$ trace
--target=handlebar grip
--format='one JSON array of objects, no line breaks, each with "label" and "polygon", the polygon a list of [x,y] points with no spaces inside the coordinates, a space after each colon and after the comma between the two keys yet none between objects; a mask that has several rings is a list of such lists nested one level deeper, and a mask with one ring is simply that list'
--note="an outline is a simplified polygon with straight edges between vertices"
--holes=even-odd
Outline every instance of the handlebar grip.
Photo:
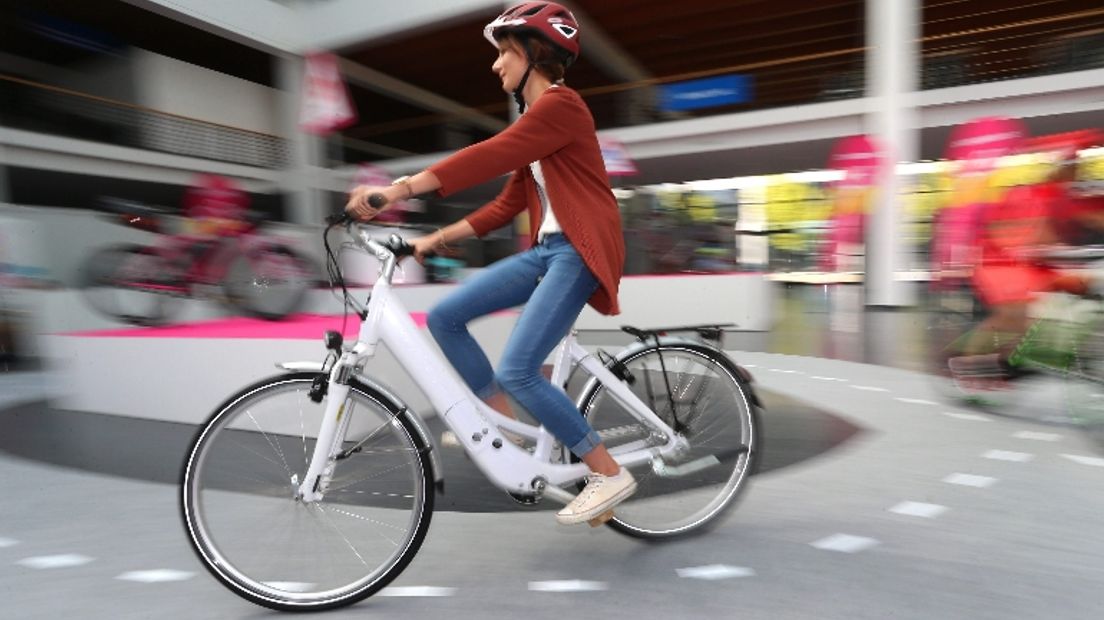
[{"label": "handlebar grip", "polygon": [[388,202],[386,198],[383,194],[375,193],[370,195],[368,199],[368,203],[372,208],[377,210],[381,209],[386,206]]}]

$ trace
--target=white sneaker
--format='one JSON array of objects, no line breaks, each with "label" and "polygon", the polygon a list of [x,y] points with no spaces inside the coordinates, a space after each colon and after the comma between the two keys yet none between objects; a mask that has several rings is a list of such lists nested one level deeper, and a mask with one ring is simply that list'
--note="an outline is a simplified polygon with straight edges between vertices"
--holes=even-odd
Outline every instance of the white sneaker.
[{"label": "white sneaker", "polygon": [[612,515],[612,508],[632,495],[637,490],[637,484],[631,473],[624,466],[615,477],[594,473],[587,477],[587,486],[563,509],[557,513],[556,518],[559,523],[567,525],[590,521],[592,525],[599,525]]}]

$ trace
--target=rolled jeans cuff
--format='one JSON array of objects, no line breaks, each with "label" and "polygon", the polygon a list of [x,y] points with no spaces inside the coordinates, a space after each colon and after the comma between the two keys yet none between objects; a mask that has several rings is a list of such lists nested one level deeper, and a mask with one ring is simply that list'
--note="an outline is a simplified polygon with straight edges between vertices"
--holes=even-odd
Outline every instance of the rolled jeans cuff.
[{"label": "rolled jeans cuff", "polygon": [[602,443],[601,439],[596,431],[591,430],[577,443],[569,448],[572,453],[581,458],[590,452]]},{"label": "rolled jeans cuff", "polygon": [[476,396],[485,401],[501,391],[501,389],[497,381],[492,380],[491,382],[481,389],[475,391]]}]

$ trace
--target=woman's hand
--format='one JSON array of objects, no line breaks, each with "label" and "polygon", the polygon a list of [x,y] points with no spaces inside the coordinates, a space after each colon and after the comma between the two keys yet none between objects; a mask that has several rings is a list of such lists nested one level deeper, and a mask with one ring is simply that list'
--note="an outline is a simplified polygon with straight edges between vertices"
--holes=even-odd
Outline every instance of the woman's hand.
[{"label": "woman's hand", "polygon": [[406,242],[414,248],[414,256],[419,264],[423,264],[428,254],[436,253],[439,248],[443,247],[441,233],[439,231],[429,235],[413,238]]},{"label": "woman's hand", "polygon": [[[376,217],[384,208],[396,200],[393,196],[394,186],[373,186],[363,185],[355,188],[350,192],[345,211],[360,221],[367,221]],[[369,204],[369,198],[375,194],[381,194],[387,202],[378,209]]]}]

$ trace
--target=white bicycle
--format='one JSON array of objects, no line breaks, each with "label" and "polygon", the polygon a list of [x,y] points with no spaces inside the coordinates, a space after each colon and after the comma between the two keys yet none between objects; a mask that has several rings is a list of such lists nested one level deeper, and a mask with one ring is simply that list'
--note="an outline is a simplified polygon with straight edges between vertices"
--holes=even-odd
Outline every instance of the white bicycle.
[{"label": "white bicycle", "polygon": [[[483,403],[447,368],[447,361],[426,340],[391,288],[397,261],[412,251],[397,235],[382,243],[357,224],[348,226],[356,245],[378,258],[382,269],[366,305],[356,307],[362,321],[357,342],[346,346],[337,332],[326,333],[326,361],[281,364],[287,372],[255,383],[225,401],[201,427],[187,455],[182,474],[181,509],[190,542],[209,571],[233,592],[259,605],[286,611],[322,610],[352,604],[380,590],[400,574],[417,552],[429,528],[436,492],[444,492],[442,472],[427,425],[398,396],[372,379],[365,368],[380,343],[385,344],[421,389],[487,479],[525,504],[549,498],[566,504],[581,487],[588,470],[545,429],[503,416]],[[638,340],[613,356],[586,351],[570,333],[554,355],[552,382],[565,388],[577,369],[587,373],[576,404],[620,464],[632,469],[639,485],[636,495],[618,506],[608,525],[622,533],[643,539],[666,539],[701,531],[733,504],[754,468],[759,447],[759,405],[747,373],[708,340],[720,340],[721,325],[651,330],[623,327]],[[676,331],[697,332],[701,340],[664,335]],[[522,447],[504,437],[503,429],[526,440]]]}]

